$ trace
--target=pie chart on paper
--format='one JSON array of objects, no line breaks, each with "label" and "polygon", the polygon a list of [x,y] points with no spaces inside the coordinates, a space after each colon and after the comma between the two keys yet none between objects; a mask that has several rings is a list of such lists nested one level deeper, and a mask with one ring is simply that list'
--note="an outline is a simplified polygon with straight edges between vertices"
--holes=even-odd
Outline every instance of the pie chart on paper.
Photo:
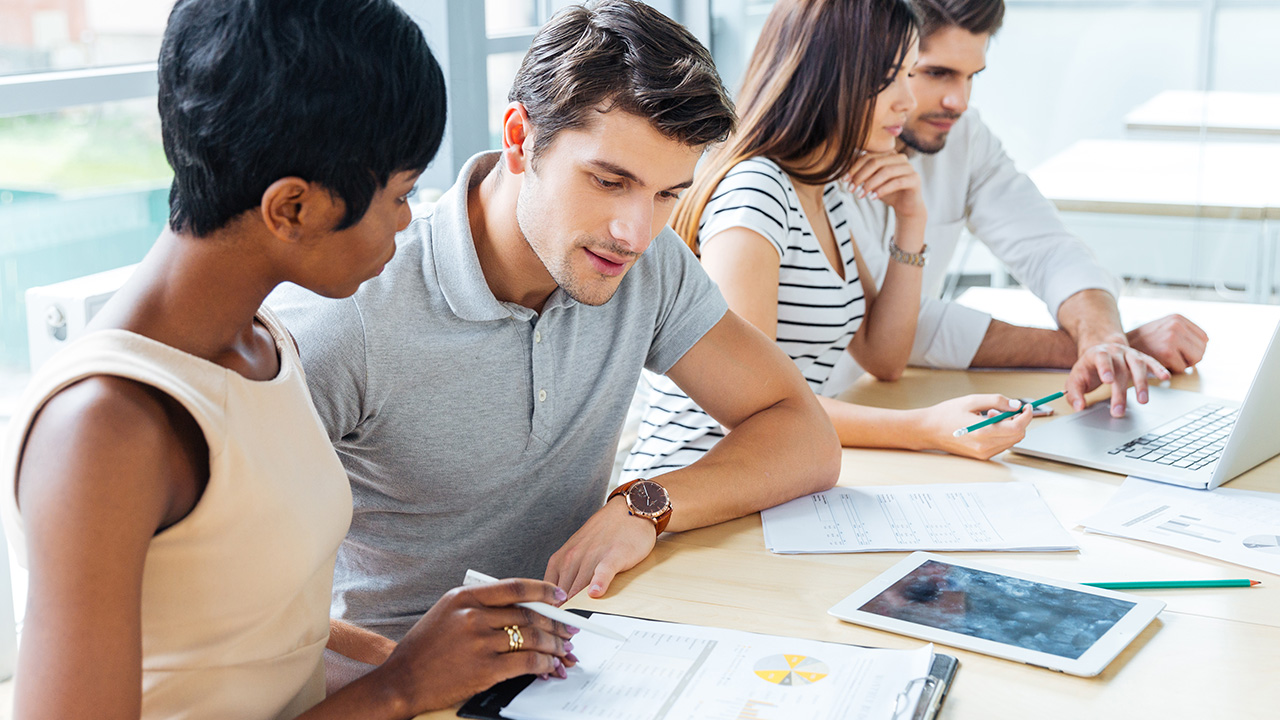
[{"label": "pie chart on paper", "polygon": [[783,686],[806,685],[817,682],[831,674],[827,664],[815,658],[801,655],[772,655],[759,660],[753,668],[756,675],[767,682]]},{"label": "pie chart on paper", "polygon": [[1243,541],[1243,545],[1247,548],[1258,551],[1274,554],[1280,554],[1280,536],[1272,535],[1255,535],[1247,538]]}]

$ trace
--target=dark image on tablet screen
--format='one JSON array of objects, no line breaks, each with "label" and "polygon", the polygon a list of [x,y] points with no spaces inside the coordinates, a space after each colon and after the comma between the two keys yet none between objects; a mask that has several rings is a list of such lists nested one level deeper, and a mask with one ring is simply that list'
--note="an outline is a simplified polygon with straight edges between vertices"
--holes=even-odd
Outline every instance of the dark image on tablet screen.
[{"label": "dark image on tablet screen", "polygon": [[1076,660],[1134,607],[1133,603],[1030,581],[929,560],[860,607],[865,612]]}]

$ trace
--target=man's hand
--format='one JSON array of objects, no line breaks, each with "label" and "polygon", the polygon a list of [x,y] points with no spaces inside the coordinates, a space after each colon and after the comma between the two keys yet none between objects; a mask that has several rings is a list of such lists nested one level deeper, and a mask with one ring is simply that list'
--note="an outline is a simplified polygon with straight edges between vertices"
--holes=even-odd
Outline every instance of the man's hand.
[{"label": "man's hand", "polygon": [[571,597],[587,587],[589,597],[596,598],[603,596],[615,575],[633,567],[646,558],[656,544],[655,525],[648,519],[630,516],[624,498],[615,497],[597,512],[550,558],[544,580],[559,586]]},{"label": "man's hand", "polygon": [[1197,364],[1203,357],[1208,339],[1207,334],[1197,325],[1181,315],[1175,314],[1142,325],[1126,334],[1130,346],[1152,357],[1173,372],[1182,373]]},{"label": "man's hand", "polygon": [[1144,404],[1148,401],[1147,374],[1151,373],[1161,380],[1170,378],[1170,372],[1153,358],[1131,347],[1119,337],[1110,342],[1103,342],[1087,347],[1081,354],[1069,374],[1065,389],[1066,398],[1075,410],[1082,410],[1085,406],[1084,395],[1103,384],[1112,385],[1111,412],[1112,417],[1123,417],[1125,413],[1127,388],[1131,385],[1135,386],[1138,402]]}]

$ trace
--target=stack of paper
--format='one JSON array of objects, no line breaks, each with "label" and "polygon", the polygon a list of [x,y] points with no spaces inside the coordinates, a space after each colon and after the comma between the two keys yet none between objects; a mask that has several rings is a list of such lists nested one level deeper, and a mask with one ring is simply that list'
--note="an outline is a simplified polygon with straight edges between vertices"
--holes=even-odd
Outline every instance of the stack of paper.
[{"label": "stack of paper", "polygon": [[934,655],[931,644],[915,650],[874,649],[817,641],[597,614],[592,619],[628,636],[627,642],[618,642],[587,632],[574,637],[574,652],[581,659],[564,680],[536,680],[500,712],[512,720],[770,720],[887,720],[912,717]]},{"label": "stack of paper", "polygon": [[1280,575],[1280,494],[1220,488],[1210,491],[1185,488],[1129,477],[1104,509],[1080,523],[1090,531],[1157,543]]},{"label": "stack of paper", "polygon": [[797,499],[762,512],[765,546],[774,553],[830,553],[931,550],[942,551],[1004,550],[1023,551],[1055,551],[1079,549],[1032,485],[1009,481],[1005,483],[948,484],[838,488]]}]

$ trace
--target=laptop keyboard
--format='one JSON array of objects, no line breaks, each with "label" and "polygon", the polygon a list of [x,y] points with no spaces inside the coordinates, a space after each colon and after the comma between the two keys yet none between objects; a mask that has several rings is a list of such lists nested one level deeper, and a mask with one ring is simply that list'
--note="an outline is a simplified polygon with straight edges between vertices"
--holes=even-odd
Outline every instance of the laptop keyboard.
[{"label": "laptop keyboard", "polygon": [[1180,468],[1195,470],[1203,468],[1219,459],[1238,414],[1238,409],[1209,404],[1181,416],[1139,437],[1109,451],[1108,454]]}]

